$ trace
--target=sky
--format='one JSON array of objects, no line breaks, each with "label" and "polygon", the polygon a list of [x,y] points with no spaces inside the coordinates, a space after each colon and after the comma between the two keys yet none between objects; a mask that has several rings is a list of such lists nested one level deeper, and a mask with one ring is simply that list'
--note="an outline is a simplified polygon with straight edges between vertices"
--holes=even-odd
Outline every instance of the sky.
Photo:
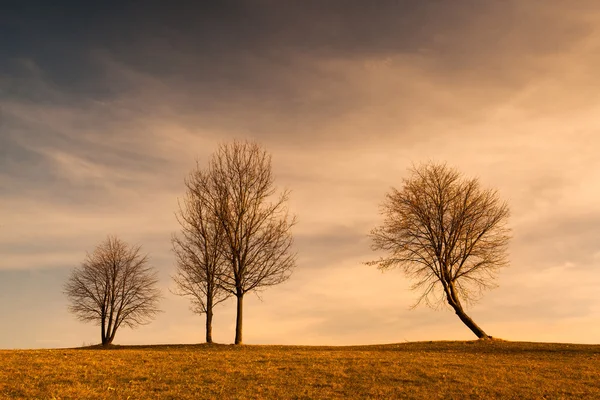
[{"label": "sky", "polygon": [[[100,342],[99,327],[77,321],[68,311],[63,286],[71,271],[110,233],[142,248],[159,274],[163,312],[150,324],[135,329],[121,328],[114,339],[117,344],[195,343],[204,341],[204,317],[191,313],[188,299],[173,295],[175,262],[169,238],[179,229],[174,213],[184,192],[183,179],[197,164],[205,165],[219,144],[237,139],[258,141],[271,155],[277,187],[291,189],[290,209],[299,219],[294,231],[297,266],[288,282],[245,298],[244,343],[254,344],[349,345],[431,340],[469,340],[475,337],[449,309],[409,308],[418,297],[400,270],[382,272],[363,263],[379,256],[371,251],[368,232],[383,221],[378,208],[391,187],[400,188],[410,166],[425,161],[445,162],[497,192],[511,208],[509,266],[500,271],[496,287],[466,311],[490,335],[508,340],[584,343],[598,343],[600,336],[600,156],[600,4],[594,0],[567,3],[561,0],[354,1],[273,0],[202,2],[54,2],[2,1],[0,20],[0,348],[49,348],[78,346]],[[236,305],[233,299],[215,307],[213,339],[218,343],[233,343]]]}]

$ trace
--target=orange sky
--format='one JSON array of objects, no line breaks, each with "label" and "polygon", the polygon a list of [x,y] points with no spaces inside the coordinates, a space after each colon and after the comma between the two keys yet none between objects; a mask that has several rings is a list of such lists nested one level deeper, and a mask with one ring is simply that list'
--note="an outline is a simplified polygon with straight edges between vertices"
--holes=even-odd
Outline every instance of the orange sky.
[{"label": "orange sky", "polygon": [[[384,2],[377,8],[362,2],[240,2],[235,6],[176,10],[125,8],[117,13],[110,3],[90,14],[74,6],[63,14],[49,9],[8,9],[0,18],[10,35],[0,35],[0,318],[0,348],[63,347],[98,342],[98,327],[79,323],[67,311],[62,286],[70,270],[109,233],[143,246],[160,272],[164,312],[149,326],[117,332],[116,343],[190,343],[202,341],[204,318],[191,314],[188,301],[171,294],[174,259],[170,251],[170,235],[178,229],[174,213],[184,189],[183,178],[198,161],[205,164],[218,144],[236,138],[257,140],[271,152],[278,186],[292,189],[291,206],[299,221],[295,231],[298,265],[289,282],[246,300],[244,338],[247,343],[314,344],[357,344],[475,338],[450,310],[408,309],[417,297],[400,271],[382,273],[361,263],[373,258],[366,235],[381,220],[377,208],[390,186],[398,187],[412,162],[442,160],[495,189],[510,204],[513,238],[510,248],[510,267],[500,272],[499,286],[470,309],[470,315],[488,334],[510,340],[553,341],[596,343],[600,333],[600,135],[600,78],[600,5],[596,1],[516,1]],[[233,300],[215,309],[215,341],[227,343],[233,341],[235,310]]]}]

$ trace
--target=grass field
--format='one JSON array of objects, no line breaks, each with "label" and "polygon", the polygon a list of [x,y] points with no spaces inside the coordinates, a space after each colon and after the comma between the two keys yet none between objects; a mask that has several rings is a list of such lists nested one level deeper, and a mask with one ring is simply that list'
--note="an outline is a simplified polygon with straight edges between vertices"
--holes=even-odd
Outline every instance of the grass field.
[{"label": "grass field", "polygon": [[205,398],[228,399],[269,398],[317,399],[332,398],[427,398],[431,399],[508,398],[523,399],[600,398],[600,345],[551,344],[495,341],[474,341],[470,342],[421,342],[390,345],[343,347],[191,345],[115,347],[107,350],[95,348],[39,350],[0,350],[0,398],[53,399],[190,399]]}]

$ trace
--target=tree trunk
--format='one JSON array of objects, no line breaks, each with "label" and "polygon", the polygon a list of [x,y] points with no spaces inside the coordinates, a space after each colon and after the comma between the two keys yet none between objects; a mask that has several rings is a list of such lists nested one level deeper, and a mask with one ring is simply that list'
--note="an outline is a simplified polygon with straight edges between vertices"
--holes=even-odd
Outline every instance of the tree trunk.
[{"label": "tree trunk", "polygon": [[236,331],[235,342],[233,343],[237,344],[235,345],[242,344],[242,327],[243,305],[243,294],[239,295],[236,295],[237,299],[237,308],[236,327]]},{"label": "tree trunk", "polygon": [[102,346],[108,346],[108,336],[106,333],[106,328],[104,325],[104,321],[102,324]]},{"label": "tree trunk", "polygon": [[112,331],[107,341],[108,346],[109,345],[112,344],[113,341],[116,333],[117,327],[115,326]]},{"label": "tree trunk", "polygon": [[108,342],[108,337],[107,335],[105,321],[103,320],[101,324],[101,342],[102,346],[107,346]]},{"label": "tree trunk", "polygon": [[105,336],[102,339],[102,346],[107,346],[111,344],[112,344],[114,336],[107,335],[103,335]]},{"label": "tree trunk", "polygon": [[116,331],[119,325],[116,322],[110,321],[107,328],[103,323],[102,330],[102,345],[105,346],[111,345],[113,341],[116,333]]},{"label": "tree trunk", "polygon": [[213,343],[212,336],[212,330],[213,308],[213,303],[214,295],[213,288],[210,284],[207,291],[206,306],[206,327],[205,337],[206,343]]},{"label": "tree trunk", "polygon": [[209,304],[207,308],[206,317],[206,343],[213,343],[212,336],[212,321],[213,315],[212,308],[212,304]]},{"label": "tree trunk", "polygon": [[490,337],[468,316],[460,306],[453,306],[454,310],[457,315],[466,326],[480,339],[489,339]]},{"label": "tree trunk", "polygon": [[467,315],[462,307],[461,303],[454,287],[454,284],[451,280],[449,283],[444,285],[444,287],[449,305],[454,309],[456,314],[467,327],[480,339],[489,339],[490,337]]},{"label": "tree trunk", "polygon": [[102,344],[103,346],[107,346],[109,345],[113,342],[114,336],[115,335],[108,332],[104,335]]}]

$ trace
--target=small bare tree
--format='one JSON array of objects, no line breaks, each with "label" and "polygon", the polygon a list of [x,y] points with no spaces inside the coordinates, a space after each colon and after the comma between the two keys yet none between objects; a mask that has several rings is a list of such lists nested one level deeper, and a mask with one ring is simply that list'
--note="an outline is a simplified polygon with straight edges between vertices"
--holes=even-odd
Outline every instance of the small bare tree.
[{"label": "small bare tree", "polygon": [[295,217],[289,217],[286,205],[289,197],[289,191],[285,190],[277,196],[272,173],[270,155],[256,143],[235,141],[220,146],[210,162],[207,174],[210,180],[215,214],[221,226],[224,236],[222,250],[228,264],[225,274],[219,275],[219,285],[235,296],[237,300],[237,310],[235,344],[242,344],[243,297],[246,293],[282,283],[289,278],[295,265],[296,254],[291,251],[293,239],[291,229],[295,222]]},{"label": "small bare tree", "polygon": [[507,204],[499,200],[496,191],[482,189],[477,179],[463,179],[459,172],[444,165],[430,163],[411,168],[411,177],[404,179],[402,191],[392,189],[382,206],[382,213],[385,218],[383,224],[371,231],[372,249],[388,251],[389,255],[367,263],[383,270],[401,266],[406,275],[414,280],[413,289],[420,289],[422,293],[415,305],[423,301],[433,307],[447,303],[462,321],[478,338],[485,339],[489,337],[464,311],[463,302],[468,303],[478,300],[484,290],[495,286],[494,282],[498,269],[507,265],[507,248],[511,231],[505,226],[510,213]]},{"label": "small bare tree", "polygon": [[85,259],[81,266],[73,270],[70,277],[65,285],[65,292],[70,302],[69,310],[81,321],[98,323],[101,328],[101,342],[103,346],[109,345],[113,342],[117,329],[122,325],[133,328],[137,326],[149,323],[159,311],[158,306],[161,294],[157,286],[157,273],[148,266],[148,256],[140,254],[141,246],[131,246],[114,236],[110,236],[97,247],[92,254],[87,254]]},{"label": "small bare tree", "polygon": [[227,299],[232,294],[219,286],[219,277],[225,273],[227,259],[223,250],[224,240],[224,232],[215,212],[215,194],[208,175],[197,166],[185,180],[186,194],[183,200],[183,204],[179,203],[178,221],[181,226],[181,234],[172,236],[172,246],[176,257],[177,271],[173,278],[177,286],[177,294],[191,297],[193,312],[206,315],[206,343],[212,343],[212,331],[213,307]]}]

